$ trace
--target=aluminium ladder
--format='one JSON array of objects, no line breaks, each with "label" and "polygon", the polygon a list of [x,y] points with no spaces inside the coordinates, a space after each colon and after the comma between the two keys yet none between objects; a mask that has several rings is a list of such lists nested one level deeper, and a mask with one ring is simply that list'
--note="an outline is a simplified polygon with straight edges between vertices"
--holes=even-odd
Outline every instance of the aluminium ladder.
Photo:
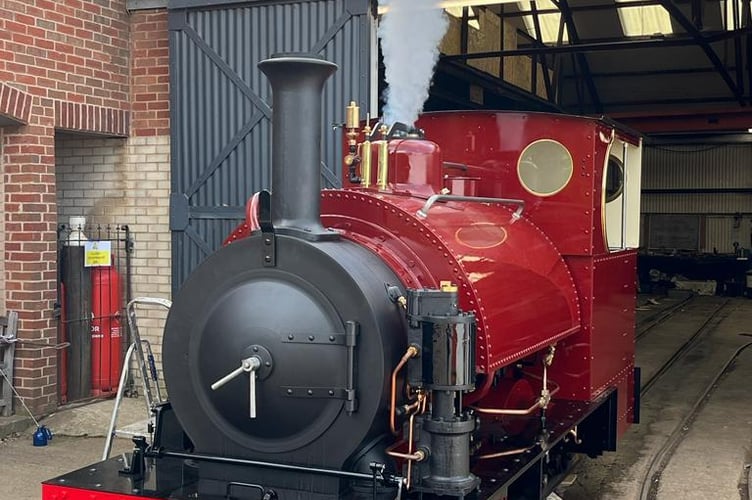
[{"label": "aluminium ladder", "polygon": [[[131,343],[126,353],[110,423],[107,434],[102,460],[107,460],[110,454],[113,440],[116,435],[130,434],[134,435],[135,433],[116,428],[119,410],[130,370],[131,359],[135,354],[136,364],[141,376],[144,397],[147,408],[147,419],[140,424],[148,424],[152,422],[154,408],[163,401],[158,379],[158,375],[151,346],[148,340],[141,339],[137,324],[136,305],[149,305],[162,307],[169,310],[173,302],[167,299],[148,297],[137,297],[129,302],[126,307],[127,320]],[[154,388],[150,385],[154,382]]]}]

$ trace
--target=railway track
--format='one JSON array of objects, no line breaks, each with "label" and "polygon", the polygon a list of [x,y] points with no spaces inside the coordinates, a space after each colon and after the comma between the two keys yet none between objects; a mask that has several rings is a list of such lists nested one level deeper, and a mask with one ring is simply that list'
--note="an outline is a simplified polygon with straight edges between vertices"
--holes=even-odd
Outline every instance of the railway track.
[{"label": "railway track", "polygon": [[[707,419],[715,410],[715,404],[704,406],[717,384],[733,365],[733,360],[727,360],[733,351],[735,360],[744,350],[751,351],[752,341],[735,352],[739,345],[738,340],[728,338],[726,320],[733,317],[735,322],[739,322],[738,301],[693,295],[679,300],[668,308],[644,315],[635,327],[639,335],[638,350],[643,355],[637,359],[643,367],[644,376],[640,392],[643,398],[644,426],[636,426],[631,440],[623,440],[620,454],[605,460],[597,466],[588,465],[578,471],[582,478],[562,496],[569,500],[585,500],[613,498],[655,499],[663,477],[662,493],[676,491],[677,467],[687,463],[683,445],[677,450],[684,440],[692,447],[707,425]],[[630,482],[624,482],[623,471],[637,465]],[[715,397],[722,399],[727,397],[729,383],[722,383],[723,391]],[[692,428],[691,439],[683,440]],[[649,442],[658,435],[662,436],[661,440]],[[606,494],[610,484],[618,484]],[[703,416],[694,422],[700,412]],[[664,498],[685,498],[681,496],[668,497]],[[687,308],[690,304],[697,307]]]},{"label": "railway track", "polygon": [[646,335],[652,329],[661,324],[695,300],[698,295],[690,294],[685,298],[668,308],[659,311],[643,319],[636,325],[635,340],[638,340]]},{"label": "railway track", "polygon": [[748,342],[737,349],[723,365],[703,390],[683,419],[677,424],[662,447],[654,454],[642,479],[638,496],[639,500],[652,500],[656,498],[660,485],[661,476],[679,446],[691,429],[694,422],[712,395],[717,389],[722,378],[730,371],[741,354],[752,346],[752,342]]},{"label": "railway track", "polygon": [[[704,389],[684,418],[678,423],[664,444],[653,456],[640,484],[638,500],[652,500],[656,498],[662,474],[681,441],[688,432],[692,423],[704,406],[719,381],[732,365],[739,355],[752,345],[751,341],[735,351],[733,355],[714,376],[711,381]],[[651,377],[643,382],[640,389],[640,394],[643,398],[657,382],[704,337],[715,330],[718,326],[728,315],[728,306],[731,301],[727,299],[717,306],[700,325],[672,354]],[[696,298],[693,294],[672,307],[660,313],[653,319],[649,320],[648,326],[640,330],[641,334],[636,335],[636,341],[642,337],[651,329],[671,317]]]},{"label": "railway track", "polygon": [[[641,396],[645,395],[665,373],[695,345],[698,343],[701,338],[714,330],[727,315],[727,307],[730,301],[726,300],[715,308],[707,318],[691,336],[684,341],[650,378],[643,382],[640,391]],[[678,311],[681,307],[677,305],[672,310],[671,315]],[[690,295],[689,300],[695,297]],[[686,304],[687,300],[681,303]],[[666,317],[660,321],[665,321]],[[638,336],[635,340],[639,340]]]}]

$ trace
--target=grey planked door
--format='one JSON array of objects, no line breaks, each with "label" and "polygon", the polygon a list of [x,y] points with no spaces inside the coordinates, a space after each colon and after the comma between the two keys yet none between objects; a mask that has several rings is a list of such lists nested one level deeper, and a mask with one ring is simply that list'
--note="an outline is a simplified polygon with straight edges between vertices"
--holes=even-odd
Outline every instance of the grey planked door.
[{"label": "grey planked door", "polygon": [[370,83],[373,65],[373,21],[368,0],[342,0],[254,2],[241,3],[224,0],[171,0],[169,5],[171,106],[171,188],[170,224],[172,235],[172,281],[174,294],[190,273],[203,259],[220,247],[224,239],[243,218],[245,202],[252,193],[270,187],[271,93],[268,83],[256,64],[274,53],[289,52],[316,53],[340,66],[325,88],[322,148],[323,186],[339,186],[341,147],[341,134],[331,126],[344,120],[344,106],[353,98],[365,110],[371,98]]}]

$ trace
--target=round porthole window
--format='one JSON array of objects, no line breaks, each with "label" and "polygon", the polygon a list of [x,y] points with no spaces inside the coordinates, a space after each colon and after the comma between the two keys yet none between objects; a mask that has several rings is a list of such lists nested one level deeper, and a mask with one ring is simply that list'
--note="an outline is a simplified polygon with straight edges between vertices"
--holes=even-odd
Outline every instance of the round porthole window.
[{"label": "round porthole window", "polygon": [[557,141],[546,139],[542,139],[533,142],[524,149],[518,161],[517,171],[522,186],[528,191],[538,196],[550,196],[559,192],[567,185],[572,176],[573,170],[573,159],[567,148]]},{"label": "round porthole window", "polygon": [[615,156],[611,155],[608,160],[605,176],[605,184],[604,188],[605,194],[605,199],[606,203],[613,201],[619,197],[623,191],[624,179],[624,171],[623,162]]}]

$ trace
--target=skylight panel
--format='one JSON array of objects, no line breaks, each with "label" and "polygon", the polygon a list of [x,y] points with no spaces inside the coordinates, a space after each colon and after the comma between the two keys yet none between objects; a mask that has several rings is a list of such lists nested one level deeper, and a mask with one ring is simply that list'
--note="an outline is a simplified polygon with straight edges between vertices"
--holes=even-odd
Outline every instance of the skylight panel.
[{"label": "skylight panel", "polygon": [[[561,13],[547,13],[538,15],[541,33],[541,42],[548,44],[552,44],[557,43],[561,18]],[[535,29],[534,19],[533,15],[527,15],[522,17],[528,32],[533,37],[537,36]],[[537,10],[555,10],[559,8],[550,0],[539,0],[535,2]],[[517,3],[521,11],[532,11],[532,2],[528,1],[522,1]],[[563,31],[563,36],[562,43],[568,43],[568,34],[566,26]]]},{"label": "skylight panel", "polygon": [[742,0],[720,0],[721,6],[721,10],[724,14],[723,18],[726,31],[732,31],[741,27]]},{"label": "skylight panel", "polygon": [[[648,6],[622,7],[617,9],[624,34],[627,36],[647,36],[659,34],[673,34],[673,29],[671,24],[670,15],[662,6],[656,5],[650,5]],[[627,4],[638,0],[616,0],[616,3]]]},{"label": "skylight panel", "polygon": [[[468,16],[468,26],[480,31],[480,24],[476,13],[472,6],[467,8],[469,9]],[[463,16],[463,7],[459,6],[460,7],[446,7],[444,10],[450,15],[461,20]]]}]

